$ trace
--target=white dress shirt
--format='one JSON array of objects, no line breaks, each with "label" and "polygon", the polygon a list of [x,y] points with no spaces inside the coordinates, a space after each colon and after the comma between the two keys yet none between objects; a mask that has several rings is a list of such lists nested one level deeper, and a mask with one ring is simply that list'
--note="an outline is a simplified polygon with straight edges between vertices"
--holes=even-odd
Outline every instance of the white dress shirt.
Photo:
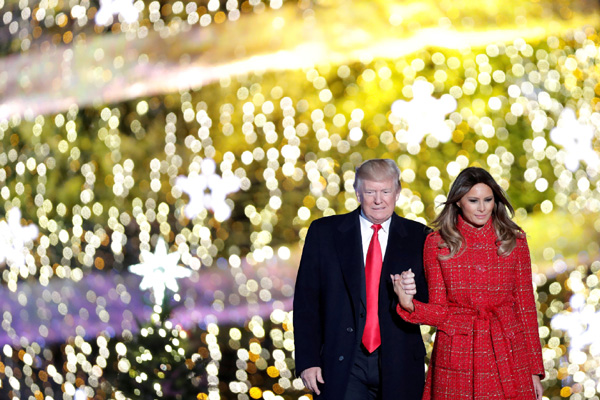
[{"label": "white dress shirt", "polygon": [[[372,228],[373,223],[366,219],[361,211],[359,220],[360,220],[361,233],[363,253],[363,257],[364,265],[366,265],[366,261],[367,253],[372,236],[374,232]],[[380,244],[382,256],[382,260],[384,260],[386,251],[389,233],[389,229],[391,221],[391,217],[385,221],[381,224],[382,228],[378,232],[378,239]]]}]

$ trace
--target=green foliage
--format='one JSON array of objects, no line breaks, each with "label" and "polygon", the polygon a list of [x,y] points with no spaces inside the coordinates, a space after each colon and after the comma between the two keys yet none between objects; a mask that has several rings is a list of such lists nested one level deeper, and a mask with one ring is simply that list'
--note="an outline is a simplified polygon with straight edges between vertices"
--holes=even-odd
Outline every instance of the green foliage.
[{"label": "green foliage", "polygon": [[158,398],[168,400],[179,400],[196,399],[200,393],[206,393],[207,386],[205,369],[207,362],[201,355],[192,350],[193,342],[188,338],[187,333],[179,327],[174,327],[168,320],[172,309],[167,298],[162,307],[155,306],[156,312],[152,314],[151,322],[143,323],[138,322],[139,333],[123,338],[123,343],[127,346],[120,349],[118,342],[109,362],[115,366],[107,371],[109,380],[112,384],[116,394],[120,393],[130,399],[153,400]]}]

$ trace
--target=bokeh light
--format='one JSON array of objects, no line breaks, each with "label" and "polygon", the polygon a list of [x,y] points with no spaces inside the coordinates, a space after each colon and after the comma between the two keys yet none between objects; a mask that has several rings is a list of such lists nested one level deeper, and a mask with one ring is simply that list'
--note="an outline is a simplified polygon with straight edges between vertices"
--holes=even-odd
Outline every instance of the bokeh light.
[{"label": "bokeh light", "polygon": [[[402,170],[397,211],[405,217],[429,224],[438,213],[453,179],[470,164],[487,168],[508,193],[516,209],[515,220],[528,232],[546,377],[545,399],[600,400],[600,217],[600,13],[598,2],[537,0],[529,2],[284,0],[122,1],[0,0],[0,269],[1,275],[0,398],[57,400],[158,398],[266,400],[310,398],[294,371],[294,334],[291,304],[298,261],[309,224],[316,218],[351,211],[358,205],[353,188],[355,167],[368,157],[393,158]],[[169,260],[154,266],[157,277],[150,284],[134,271],[156,259]],[[436,331],[424,325],[421,329],[429,355]]]}]

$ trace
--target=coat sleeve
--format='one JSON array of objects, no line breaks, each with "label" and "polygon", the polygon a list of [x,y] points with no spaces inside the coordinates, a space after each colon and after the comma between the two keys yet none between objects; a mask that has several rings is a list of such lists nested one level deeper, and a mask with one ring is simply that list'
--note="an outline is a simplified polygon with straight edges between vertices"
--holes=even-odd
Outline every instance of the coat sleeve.
[{"label": "coat sleeve", "polygon": [[321,299],[320,264],[320,251],[319,226],[313,222],[309,228],[305,241],[297,276],[293,304],[293,316],[295,351],[296,374],[299,376],[302,371],[310,367],[321,366],[320,355],[322,344],[322,319],[320,313],[322,309]]},{"label": "coat sleeve", "polygon": [[414,298],[413,302],[415,309],[412,313],[407,312],[399,304],[396,308],[397,313],[406,321],[417,324],[422,324],[439,327],[446,319],[448,311],[446,289],[438,257],[438,245],[439,237],[435,234],[431,234],[426,238],[423,255],[425,275],[429,291],[429,301],[427,304]]},{"label": "coat sleeve", "polygon": [[518,317],[521,322],[529,351],[527,356],[529,363],[532,375],[538,375],[543,378],[545,375],[541,352],[541,345],[539,335],[537,317],[537,313],[532,284],[532,274],[531,269],[530,254],[526,239],[524,238],[518,240],[515,250],[517,259],[517,277],[515,293]]},{"label": "coat sleeve", "polygon": [[[423,303],[429,303],[429,293],[428,286],[425,274],[424,267],[417,270],[419,271],[412,271],[415,272],[415,278],[417,293],[415,296],[415,299]],[[430,228],[425,227],[424,235],[426,236],[432,232]]]}]

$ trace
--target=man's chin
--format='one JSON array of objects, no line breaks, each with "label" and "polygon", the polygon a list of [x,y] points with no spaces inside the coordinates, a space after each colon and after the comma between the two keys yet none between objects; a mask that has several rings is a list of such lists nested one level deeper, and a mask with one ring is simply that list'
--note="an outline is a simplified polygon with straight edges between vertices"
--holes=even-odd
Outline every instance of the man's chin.
[{"label": "man's chin", "polygon": [[373,223],[382,223],[389,219],[391,216],[391,214],[389,214],[384,215],[373,215],[372,217]]}]

